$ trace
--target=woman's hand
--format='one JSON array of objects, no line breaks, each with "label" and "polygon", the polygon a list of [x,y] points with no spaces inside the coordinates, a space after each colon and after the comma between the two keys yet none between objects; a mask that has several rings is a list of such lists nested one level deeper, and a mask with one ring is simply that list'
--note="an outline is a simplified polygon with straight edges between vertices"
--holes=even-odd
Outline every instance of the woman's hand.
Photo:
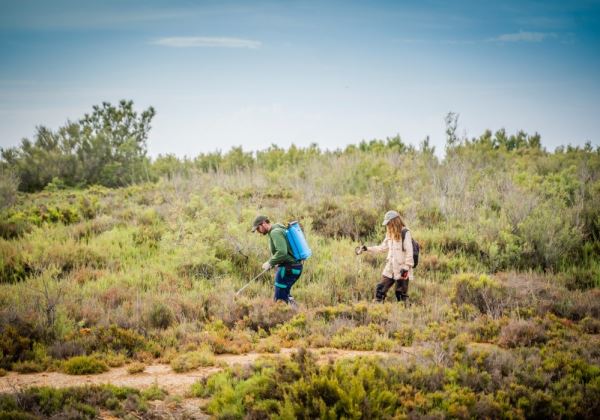
[{"label": "woman's hand", "polygon": [[364,252],[368,250],[367,249],[366,245],[362,245],[355,248],[355,254],[358,255],[359,255]]}]

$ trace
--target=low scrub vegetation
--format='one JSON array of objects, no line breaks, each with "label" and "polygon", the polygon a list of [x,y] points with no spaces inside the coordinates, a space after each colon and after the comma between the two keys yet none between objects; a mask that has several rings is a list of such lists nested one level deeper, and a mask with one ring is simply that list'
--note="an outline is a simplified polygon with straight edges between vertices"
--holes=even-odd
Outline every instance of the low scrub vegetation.
[{"label": "low scrub vegetation", "polygon": [[[493,347],[469,349],[461,345],[453,345],[450,364],[402,362],[393,358],[363,358],[339,361],[334,364],[319,366],[311,353],[301,350],[289,360],[265,360],[251,367],[232,368],[202,380],[192,386],[191,395],[210,399],[207,411],[218,418],[375,418],[437,416],[442,417],[493,418],[501,417],[532,418],[543,414],[551,417],[572,416],[582,418],[594,418],[600,408],[598,382],[600,375],[596,366],[581,358],[567,360],[562,353],[528,351],[512,354]],[[548,387],[549,381],[572,386],[575,393],[564,394],[564,387]],[[572,375],[575,371],[582,380],[574,380]]]},{"label": "low scrub vegetation", "polygon": [[158,393],[164,398],[165,392],[159,389],[144,392],[131,388],[103,385],[99,386],[75,387],[60,389],[45,387],[35,387],[17,392],[11,395],[0,395],[0,418],[13,419],[68,418],[98,418],[103,411],[119,417],[131,416],[135,418],[152,415],[148,401],[155,399]]},{"label": "low scrub vegetation", "polygon": [[[442,160],[428,147],[413,148],[398,137],[364,142],[338,151],[322,151],[317,147],[281,149],[275,146],[252,154],[239,148],[183,160],[164,155],[151,162],[143,153],[143,136],[138,139],[139,152],[124,164],[132,175],[122,179],[118,168],[103,168],[98,179],[84,179],[83,173],[35,175],[26,171],[31,150],[9,151],[0,163],[1,188],[7,194],[0,206],[0,369],[27,372],[62,370],[75,374],[91,374],[125,364],[134,372],[153,362],[169,363],[178,373],[216,364],[215,354],[239,354],[253,351],[277,353],[282,347],[332,347],[342,350],[382,351],[403,359],[364,359],[319,366],[307,352],[278,367],[266,360],[253,367],[226,370],[194,386],[193,394],[211,399],[206,410],[222,417],[475,417],[592,417],[597,413],[600,313],[600,152],[590,146],[544,151],[536,136],[498,132],[450,143]],[[274,222],[300,220],[313,252],[292,292],[300,308],[272,302],[274,280],[265,274],[238,295],[234,293],[258,274],[269,253],[265,238],[248,232],[256,213],[266,213]],[[399,209],[422,248],[419,265],[409,287],[409,304],[398,304],[391,290],[384,304],[372,303],[386,255],[354,254],[356,245],[380,243],[384,236],[380,218],[388,209]],[[123,398],[95,389],[91,391],[32,391],[32,402],[43,392],[54,401],[80,401],[46,413],[37,405],[10,407],[14,396],[3,398],[4,412],[48,416],[92,416],[99,410],[144,412],[145,396],[131,391]],[[109,107],[98,109],[96,119],[111,112]],[[80,127],[99,122],[81,120]],[[26,147],[47,147],[35,142]]]},{"label": "low scrub vegetation", "polygon": [[174,371],[178,373],[185,372],[201,367],[213,366],[215,363],[215,358],[213,353],[208,349],[205,348],[200,350],[187,352],[176,356],[171,362],[171,366]]},{"label": "low scrub vegetation", "polygon": [[67,360],[63,364],[63,370],[67,373],[73,375],[82,375],[95,374],[104,372],[108,370],[108,366],[103,362],[92,356],[76,356]]}]

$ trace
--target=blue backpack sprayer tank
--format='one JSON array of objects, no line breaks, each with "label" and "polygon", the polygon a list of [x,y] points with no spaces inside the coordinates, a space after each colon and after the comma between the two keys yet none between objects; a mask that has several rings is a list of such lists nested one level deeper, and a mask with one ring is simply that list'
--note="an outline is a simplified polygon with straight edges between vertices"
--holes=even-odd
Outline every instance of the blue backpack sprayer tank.
[{"label": "blue backpack sprayer tank", "polygon": [[293,254],[294,258],[298,260],[305,260],[311,256],[312,252],[307,242],[303,232],[297,220],[289,223],[286,231],[286,235]]}]

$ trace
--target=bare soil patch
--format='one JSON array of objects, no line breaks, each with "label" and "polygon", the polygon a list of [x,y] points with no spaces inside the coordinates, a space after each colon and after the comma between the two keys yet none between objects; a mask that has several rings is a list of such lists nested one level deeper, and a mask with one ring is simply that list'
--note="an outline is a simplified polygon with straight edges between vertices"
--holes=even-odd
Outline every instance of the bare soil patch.
[{"label": "bare soil patch", "polygon": [[[185,395],[192,384],[199,380],[223,369],[221,366],[225,365],[232,366],[237,364],[244,365],[251,364],[261,357],[289,356],[297,349],[285,348],[278,353],[252,353],[237,355],[216,355],[217,366],[201,368],[186,373],[175,373],[169,365],[163,364],[148,365],[143,373],[129,374],[126,366],[112,369],[104,373],[93,375],[70,375],[58,372],[46,372],[31,374],[21,374],[12,371],[0,379],[0,393],[12,393],[20,389],[35,386],[65,387],[108,384],[144,389],[155,384],[164,389],[171,395]],[[364,351],[344,350],[328,348],[309,349],[317,356],[319,363],[325,363],[339,359],[365,356],[398,357],[403,358],[410,357],[409,353],[391,353],[372,351]]]}]

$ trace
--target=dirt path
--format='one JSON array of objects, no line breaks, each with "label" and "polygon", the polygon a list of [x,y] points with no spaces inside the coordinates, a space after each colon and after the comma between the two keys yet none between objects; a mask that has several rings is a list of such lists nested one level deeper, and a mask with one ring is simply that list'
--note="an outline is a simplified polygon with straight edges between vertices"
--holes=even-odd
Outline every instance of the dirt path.
[{"label": "dirt path", "polygon": [[[284,348],[277,354],[250,353],[239,355],[216,355],[217,366],[197,369],[189,372],[181,373],[175,373],[169,365],[161,364],[148,365],[143,373],[135,374],[129,374],[126,366],[112,369],[102,374],[74,376],[56,372],[47,372],[32,374],[19,374],[12,371],[0,379],[0,393],[11,393],[23,388],[34,386],[45,386],[60,387],[108,384],[144,389],[155,384],[164,389],[171,395],[185,395],[193,383],[202,378],[221,370],[224,364],[231,366],[237,364],[246,365],[251,364],[260,357],[279,356],[288,356],[296,350]],[[317,356],[319,363],[325,363],[332,360],[362,356],[376,356],[406,358],[410,356],[410,348],[404,353],[390,353],[370,351],[357,351],[322,348],[320,349],[309,349]]]}]

